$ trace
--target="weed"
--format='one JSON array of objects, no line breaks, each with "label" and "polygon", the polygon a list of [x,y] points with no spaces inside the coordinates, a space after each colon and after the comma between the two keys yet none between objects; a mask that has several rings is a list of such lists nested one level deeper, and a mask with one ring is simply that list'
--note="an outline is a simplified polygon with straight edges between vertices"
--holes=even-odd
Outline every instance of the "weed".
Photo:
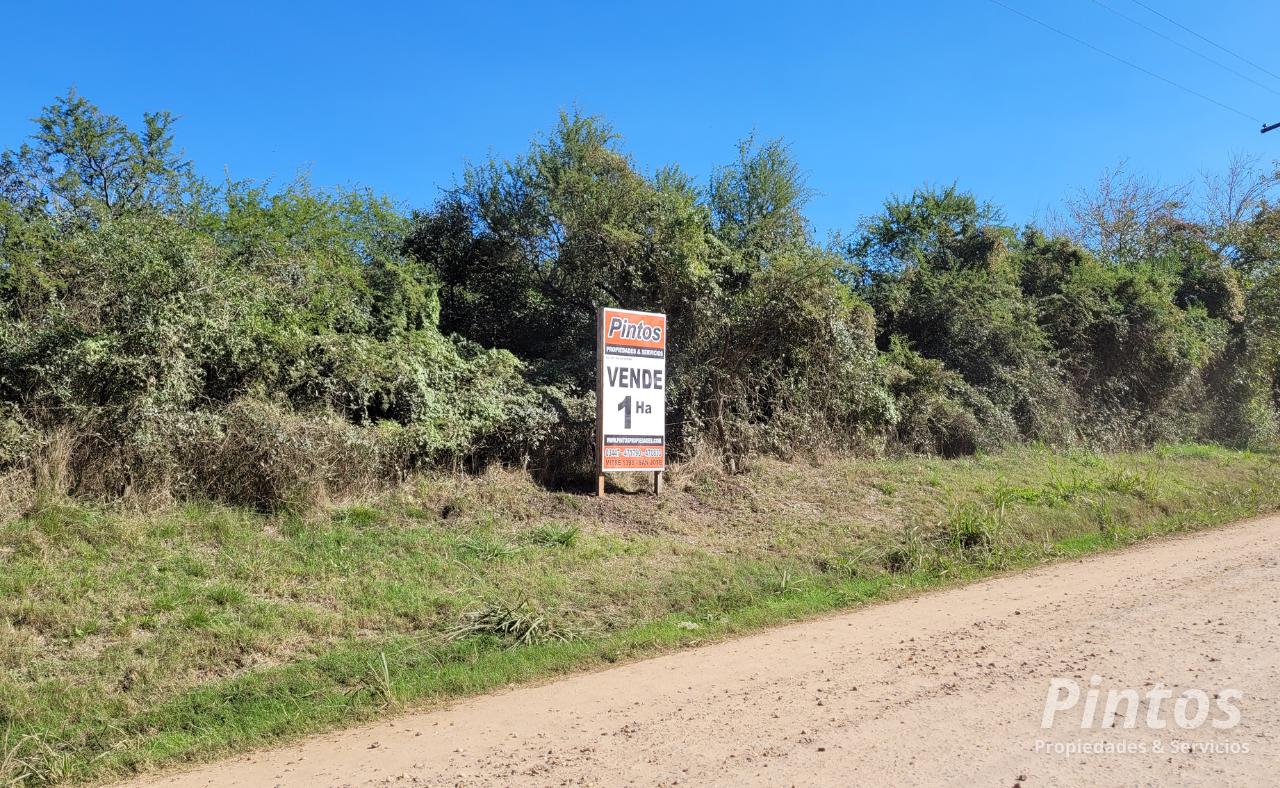
[{"label": "weed", "polygon": [[571,547],[577,542],[580,535],[580,529],[576,526],[571,526],[556,522],[541,524],[529,533],[528,539],[536,544],[547,547]]},{"label": "weed", "polygon": [[0,739],[0,786],[20,786],[34,776],[22,757],[22,752],[29,741],[33,739],[33,735],[15,737],[11,724],[5,728],[4,735]]},{"label": "weed", "polygon": [[1120,468],[1110,468],[1107,473],[1101,485],[1107,491],[1131,495],[1144,499],[1150,499],[1154,497],[1155,484],[1153,475],[1140,476],[1130,471]]},{"label": "weed", "polygon": [[820,563],[820,569],[824,572],[828,572],[843,576],[849,579],[877,575],[877,570],[884,566],[885,551],[882,546],[872,545],[854,554],[842,555],[827,559]]},{"label": "weed", "polygon": [[1160,444],[1154,450],[1156,455],[1164,459],[1176,458],[1183,459],[1215,459],[1221,457],[1224,451],[1221,447],[1208,444]]},{"label": "weed", "polygon": [[52,431],[46,435],[34,454],[32,460],[32,474],[34,482],[34,510],[41,511],[56,505],[66,500],[71,483],[72,475],[70,468],[72,455],[75,449],[76,438],[70,429],[64,427]]},{"label": "weed", "polygon": [[208,589],[206,596],[211,602],[224,607],[238,606],[244,604],[247,598],[242,590],[232,585],[224,583],[219,583]]},{"label": "weed", "polygon": [[1066,458],[1083,467],[1090,468],[1100,468],[1105,466],[1105,460],[1095,451],[1087,449],[1071,449],[1066,454]]},{"label": "weed", "polygon": [[806,579],[797,577],[788,569],[783,569],[778,575],[773,584],[773,590],[775,594],[784,595],[793,592],[807,583]]},{"label": "weed", "polygon": [[479,535],[460,538],[457,542],[457,546],[460,552],[473,559],[486,562],[496,561],[508,558],[518,554],[521,550],[520,546],[488,536]]},{"label": "weed", "polygon": [[545,643],[553,641],[567,642],[573,637],[550,621],[545,615],[530,607],[525,600],[514,606],[498,604],[464,614],[462,622],[447,633],[447,639],[454,641],[481,635],[491,635],[508,642],[512,645]]},{"label": "weed", "polygon": [[1000,546],[1004,543],[1006,534],[1002,516],[997,512],[991,512],[970,503],[955,508],[947,522],[945,535],[947,546],[960,551],[974,550],[982,548],[989,549]]},{"label": "weed", "polygon": [[1090,489],[1090,483],[1079,478],[1077,474],[1073,469],[1070,479],[1065,479],[1061,477],[1055,477],[1047,482],[1041,496],[1041,502],[1051,506],[1060,506],[1073,502]]},{"label": "weed", "polygon": [[381,522],[384,518],[384,514],[379,510],[369,506],[350,506],[333,518],[337,522],[356,528],[368,527]]},{"label": "weed", "polygon": [[923,529],[916,525],[910,525],[902,529],[895,539],[878,551],[880,564],[888,571],[895,574],[912,574],[923,570],[932,563],[936,552],[925,537]]},{"label": "weed", "polygon": [[73,778],[76,767],[76,760],[71,753],[61,751],[53,747],[41,736],[29,734],[16,738],[10,725],[0,740],[0,786],[19,786],[29,784],[50,784],[68,781]]},{"label": "weed", "polygon": [[389,673],[389,669],[385,651],[379,651],[379,659],[369,664],[369,677],[368,685],[379,699],[383,708],[394,706],[396,702],[395,694]]},{"label": "weed", "polygon": [[991,495],[993,504],[997,511],[1003,512],[1007,507],[1015,503],[1037,504],[1042,502],[1044,496],[1037,490],[1026,487],[1016,487],[1008,485],[1004,480],[1000,480]]},{"label": "weed", "polygon": [[1109,502],[1098,502],[1093,504],[1092,511],[1097,522],[1099,531],[1108,544],[1117,544],[1120,536],[1127,528],[1127,519],[1118,514],[1116,506]]}]

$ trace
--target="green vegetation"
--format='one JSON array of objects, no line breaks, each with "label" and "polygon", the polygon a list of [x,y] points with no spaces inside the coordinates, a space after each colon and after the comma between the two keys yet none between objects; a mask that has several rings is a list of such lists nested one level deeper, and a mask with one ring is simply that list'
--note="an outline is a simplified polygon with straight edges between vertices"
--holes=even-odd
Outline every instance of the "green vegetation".
[{"label": "green vegetation", "polygon": [[0,155],[0,517],[34,510],[63,494],[151,507],[178,499],[296,510],[392,485],[422,470],[518,464],[544,483],[571,489],[588,475],[594,411],[593,314],[604,304],[658,310],[670,314],[669,420],[673,457],[714,450],[732,470],[760,454],[788,457],[822,452],[971,454],[1026,442],[1112,450],[1191,440],[1257,449],[1274,441],[1280,379],[1280,174],[1241,164],[1187,197],[1112,175],[1093,196],[1076,200],[1060,228],[1009,227],[998,210],[955,188],[922,189],[824,243],[814,238],[803,212],[810,192],[784,144],[750,139],[703,185],[673,166],[642,174],[603,120],[570,114],[522,156],[472,167],[433,205],[411,212],[368,191],[204,181],[177,151],[171,115],[149,114],[137,130],[73,93],[44,108],[30,143]]},{"label": "green vegetation", "polygon": [[[1275,445],[1280,376],[1280,174],[1244,162],[1185,196],[1112,174],[1094,195],[1072,202],[1062,227],[1008,227],[998,210],[955,188],[921,189],[822,243],[803,217],[809,191],[785,144],[751,139],[703,185],[673,166],[643,174],[601,119],[568,114],[522,156],[472,167],[436,203],[413,211],[366,190],[323,191],[308,184],[207,183],[177,151],[170,114],[148,114],[138,130],[71,93],[43,110],[30,143],[0,155],[0,782],[106,778],[346,723],[398,704],[428,702],[963,579],[1280,508]],[[666,497],[573,495],[592,470],[594,310],[612,304],[670,315],[668,419],[674,467]]]},{"label": "green vegetation", "polygon": [[492,469],[481,476],[431,475],[361,505],[268,514],[204,503],[133,513],[63,500],[0,526],[0,779],[40,782],[114,777],[178,761],[200,759],[359,720],[391,707],[431,703],[513,682],[633,657],[827,611],[1280,508],[1280,458],[1194,444],[1130,454],[1060,453],[1031,448],[955,460],[915,457],[880,460],[844,459],[810,466],[760,458],[733,475],[717,460],[694,460],[674,468],[665,497],[619,494],[600,499],[547,491],[521,472]]}]

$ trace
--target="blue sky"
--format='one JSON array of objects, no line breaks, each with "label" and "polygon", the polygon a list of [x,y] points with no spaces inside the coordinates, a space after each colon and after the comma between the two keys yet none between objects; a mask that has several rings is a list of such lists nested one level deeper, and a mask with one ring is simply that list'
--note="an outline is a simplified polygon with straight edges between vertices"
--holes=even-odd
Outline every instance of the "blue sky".
[{"label": "blue sky", "polygon": [[[816,192],[809,214],[820,234],[853,226],[892,193],[906,193],[919,184],[954,182],[1004,207],[1013,221],[1029,220],[1119,162],[1165,182],[1181,181],[1223,166],[1233,152],[1280,160],[1280,132],[1260,136],[1258,125],[1111,60],[983,0],[944,2],[761,3],[744,0],[732,3],[309,3],[98,3],[28,2],[6,9],[6,77],[0,84],[0,147],[14,147],[31,131],[30,117],[71,85],[107,110],[136,122],[144,110],[169,109],[181,116],[179,144],[208,176],[286,180],[306,168],[318,184],[366,184],[414,207],[425,207],[459,175],[466,162],[520,153],[534,135],[553,126],[560,109],[573,107],[608,118],[645,171],[673,161],[701,179],[734,155],[736,140],[749,133],[787,138]],[[1102,1],[1270,86],[1275,94],[1238,78],[1117,17],[1092,0],[1002,0],[1006,3],[1262,120],[1280,121],[1280,81],[1257,72],[1126,0]],[[1150,6],[1280,74],[1280,4],[1269,0],[1144,0]]]}]

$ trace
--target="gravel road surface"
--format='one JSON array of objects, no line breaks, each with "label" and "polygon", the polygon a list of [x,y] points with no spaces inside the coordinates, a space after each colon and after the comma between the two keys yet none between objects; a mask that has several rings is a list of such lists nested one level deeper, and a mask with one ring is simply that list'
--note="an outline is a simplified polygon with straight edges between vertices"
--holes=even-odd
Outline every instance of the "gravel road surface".
[{"label": "gravel road surface", "polygon": [[[1280,768],[1280,517],[1270,517],[833,616],[537,686],[523,687],[159,778],[145,784],[173,786],[274,785],[885,785],[1044,786],[1063,785],[1278,784]],[[1116,719],[1102,726],[1108,691],[1134,690],[1140,701],[1127,728],[1124,697],[1117,694]],[[1051,726],[1042,728],[1047,697],[1057,700]],[[1158,702],[1147,694],[1163,687],[1174,697]],[[1091,722],[1087,711],[1090,688],[1098,691]],[[1081,692],[1072,706],[1069,681]]]}]

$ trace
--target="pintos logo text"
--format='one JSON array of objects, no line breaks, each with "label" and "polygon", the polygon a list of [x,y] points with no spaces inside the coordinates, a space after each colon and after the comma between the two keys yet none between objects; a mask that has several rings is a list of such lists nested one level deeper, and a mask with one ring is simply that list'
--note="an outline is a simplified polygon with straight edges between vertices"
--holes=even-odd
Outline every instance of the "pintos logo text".
[{"label": "pintos logo text", "polygon": [[635,340],[656,343],[662,342],[664,328],[660,325],[651,325],[643,319],[633,321],[621,316],[614,315],[610,318],[607,330],[607,339]]}]

